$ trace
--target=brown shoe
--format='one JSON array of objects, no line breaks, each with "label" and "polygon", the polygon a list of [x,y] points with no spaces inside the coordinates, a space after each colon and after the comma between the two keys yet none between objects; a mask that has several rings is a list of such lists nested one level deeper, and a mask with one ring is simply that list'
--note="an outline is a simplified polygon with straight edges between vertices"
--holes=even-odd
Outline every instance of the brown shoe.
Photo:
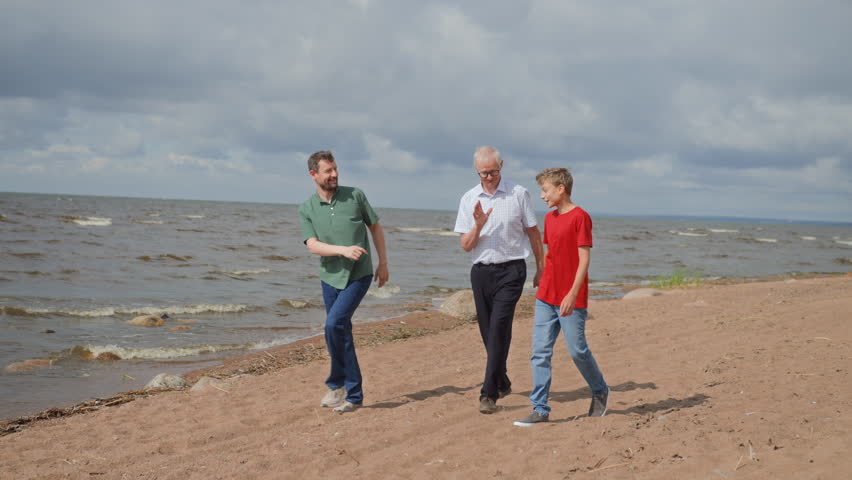
[{"label": "brown shoe", "polygon": [[479,409],[480,413],[487,414],[491,414],[497,411],[497,406],[495,400],[485,397],[483,397],[480,401]]}]

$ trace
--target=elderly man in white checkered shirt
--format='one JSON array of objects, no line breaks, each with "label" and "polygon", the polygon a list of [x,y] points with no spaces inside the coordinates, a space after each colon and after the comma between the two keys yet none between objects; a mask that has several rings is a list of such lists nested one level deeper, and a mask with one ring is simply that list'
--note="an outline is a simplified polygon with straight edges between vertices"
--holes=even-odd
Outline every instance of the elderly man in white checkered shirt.
[{"label": "elderly man in white checkered shirt", "polygon": [[488,146],[478,147],[474,155],[474,167],[480,178],[480,184],[465,193],[461,199],[454,231],[461,234],[461,247],[472,254],[471,281],[480,331],[487,353],[485,377],[480,394],[479,412],[489,414],[497,410],[496,401],[511,393],[511,383],[507,375],[506,364],[511,341],[514,312],[526,280],[526,260],[531,250],[535,257],[537,268],[533,283],[536,288],[545,265],[541,238],[528,189],[501,178],[502,160],[498,149]]}]

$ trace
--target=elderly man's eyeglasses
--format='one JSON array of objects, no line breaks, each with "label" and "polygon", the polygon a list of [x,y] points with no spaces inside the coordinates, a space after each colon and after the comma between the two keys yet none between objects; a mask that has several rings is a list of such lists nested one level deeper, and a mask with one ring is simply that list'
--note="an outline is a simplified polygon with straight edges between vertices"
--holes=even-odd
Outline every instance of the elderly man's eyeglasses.
[{"label": "elderly man's eyeglasses", "polygon": [[494,169],[496,170],[480,171],[478,172],[479,176],[484,179],[485,178],[491,176],[495,177],[499,175],[500,171],[500,169]]}]

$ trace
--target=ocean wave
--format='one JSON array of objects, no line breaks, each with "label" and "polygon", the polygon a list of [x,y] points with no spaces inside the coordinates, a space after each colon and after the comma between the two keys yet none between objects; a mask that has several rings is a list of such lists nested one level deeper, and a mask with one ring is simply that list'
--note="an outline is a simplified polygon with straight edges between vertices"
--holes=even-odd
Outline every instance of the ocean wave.
[{"label": "ocean wave", "polygon": [[401,290],[399,286],[395,285],[386,284],[380,288],[371,288],[367,291],[366,295],[378,298],[386,299],[391,297],[395,294],[399,293]]},{"label": "ocean wave", "polygon": [[6,215],[0,214],[0,223],[8,223],[15,224],[19,222],[17,222],[12,220],[7,217]]},{"label": "ocean wave", "polygon": [[85,226],[108,226],[112,224],[112,219],[103,217],[91,217],[69,216],[60,217],[69,222],[74,223],[78,225]]},{"label": "ocean wave", "polygon": [[671,233],[682,236],[699,237],[704,237],[708,235],[707,233],[689,232],[676,231],[672,230],[674,231],[670,231]]},{"label": "ocean wave", "polygon": [[284,306],[297,309],[304,309],[318,307],[311,302],[304,300],[292,299],[288,299],[284,298],[286,299],[281,299],[278,303],[278,305]]},{"label": "ocean wave", "polygon": [[395,227],[396,231],[419,233],[423,233],[431,235],[446,236],[459,236],[456,232],[443,228],[417,227]]},{"label": "ocean wave", "polygon": [[460,289],[433,285],[428,285],[422,289],[415,292],[415,295],[423,296],[446,295],[452,293]]},{"label": "ocean wave", "polygon": [[9,253],[12,255],[21,258],[33,258],[42,256],[43,254],[39,252],[24,252],[20,253]]},{"label": "ocean wave", "polygon": [[58,315],[95,318],[100,317],[108,317],[120,315],[159,315],[165,313],[172,315],[211,313],[239,313],[251,310],[249,306],[241,304],[200,304],[194,305],[155,307],[123,308],[106,307],[94,309],[35,308],[6,306],[0,306],[0,312],[9,315],[23,316],[28,315]]},{"label": "ocean wave", "polygon": [[812,236],[801,236],[800,238],[803,240],[812,241],[817,240],[817,238]]},{"label": "ocean wave", "polygon": [[149,262],[156,259],[163,260],[173,260],[177,261],[186,262],[193,259],[193,257],[188,255],[184,256],[181,256],[173,254],[160,254],[159,256],[153,257],[146,255],[135,257],[138,260]]},{"label": "ocean wave", "polygon": [[134,220],[134,223],[140,224],[153,225],[161,225],[165,223],[164,221],[160,220]]},{"label": "ocean wave", "polygon": [[95,359],[102,354],[112,354],[123,360],[167,360],[205,354],[247,349],[252,348],[254,344],[204,344],[202,345],[191,345],[179,347],[154,347],[142,348],[122,347],[115,345],[93,345],[77,346],[64,352],[64,354],[89,359]]},{"label": "ocean wave", "polygon": [[289,257],[278,255],[270,255],[262,257],[264,260],[277,261],[285,261],[283,262],[289,261],[295,258],[296,257]]},{"label": "ocean wave", "polygon": [[835,240],[835,243],[848,246],[852,246],[852,240]]},{"label": "ocean wave", "polygon": [[739,230],[731,229],[716,229],[710,228],[709,231],[713,233],[739,233]]},{"label": "ocean wave", "polygon": [[202,219],[206,217],[203,215],[179,215],[182,217],[192,219]]},{"label": "ocean wave", "polygon": [[754,238],[755,241],[765,243],[777,243],[777,239],[771,238]]},{"label": "ocean wave", "polygon": [[230,271],[226,270],[212,271],[207,273],[223,274],[228,275],[244,276],[258,274],[269,273],[272,271],[269,269],[256,269],[254,270],[238,270]]}]

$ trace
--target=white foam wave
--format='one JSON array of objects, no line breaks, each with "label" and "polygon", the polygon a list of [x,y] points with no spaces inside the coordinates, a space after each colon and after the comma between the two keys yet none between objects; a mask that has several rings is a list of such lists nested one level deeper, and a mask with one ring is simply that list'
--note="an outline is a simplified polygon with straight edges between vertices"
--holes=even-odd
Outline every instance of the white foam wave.
[{"label": "white foam wave", "polygon": [[164,221],[158,220],[136,220],[135,223],[142,224],[148,224],[159,225],[164,224]]},{"label": "white foam wave", "polygon": [[852,246],[852,240],[835,240],[836,243],[849,246]]},{"label": "white foam wave", "polygon": [[431,235],[448,236],[457,236],[458,234],[452,231],[440,228],[420,227],[397,227],[397,230],[405,232],[423,233]]},{"label": "white foam wave", "polygon": [[95,357],[103,353],[112,353],[124,360],[130,360],[134,359],[143,360],[165,360],[184,357],[200,355],[200,354],[222,352],[249,348],[253,345],[229,344],[207,344],[203,345],[192,345],[180,347],[127,348],[114,345],[106,345],[102,346],[94,345],[88,345],[84,347],[87,350]]},{"label": "white foam wave", "polygon": [[769,243],[777,243],[777,239],[771,238],[755,238],[754,240],[758,242]]},{"label": "white foam wave", "polygon": [[108,226],[112,224],[112,218],[92,217],[82,217],[80,218],[74,218],[70,221],[78,225],[85,226]]},{"label": "white foam wave", "polygon": [[172,315],[185,314],[216,313],[239,313],[249,309],[248,305],[236,304],[201,304],[195,305],[164,307],[149,307],[122,309],[107,307],[87,310],[69,309],[27,308],[15,308],[15,310],[24,314],[37,315],[61,315],[81,317],[107,317],[119,315],[159,315],[165,313]]},{"label": "white foam wave", "polygon": [[740,230],[730,229],[712,229],[712,228],[708,231],[715,233],[738,233],[739,231]]},{"label": "white foam wave", "polygon": [[812,241],[817,239],[816,237],[810,236],[802,236],[800,237],[803,241],[804,240]]},{"label": "white foam wave", "polygon": [[395,294],[399,293],[401,290],[399,286],[387,284],[380,288],[370,288],[367,293],[367,295],[378,298],[389,298]]},{"label": "white foam wave", "polygon": [[212,273],[216,273],[234,275],[240,276],[260,274],[266,273],[270,273],[272,271],[269,269],[258,269],[254,270],[239,270],[229,271],[227,270],[210,272]]},{"label": "white foam wave", "polygon": [[203,215],[179,215],[182,217],[192,219],[201,219],[206,217]]},{"label": "white foam wave", "polygon": [[709,234],[704,233],[686,232],[676,231],[672,232],[678,235],[682,236],[701,237],[707,236]]}]

